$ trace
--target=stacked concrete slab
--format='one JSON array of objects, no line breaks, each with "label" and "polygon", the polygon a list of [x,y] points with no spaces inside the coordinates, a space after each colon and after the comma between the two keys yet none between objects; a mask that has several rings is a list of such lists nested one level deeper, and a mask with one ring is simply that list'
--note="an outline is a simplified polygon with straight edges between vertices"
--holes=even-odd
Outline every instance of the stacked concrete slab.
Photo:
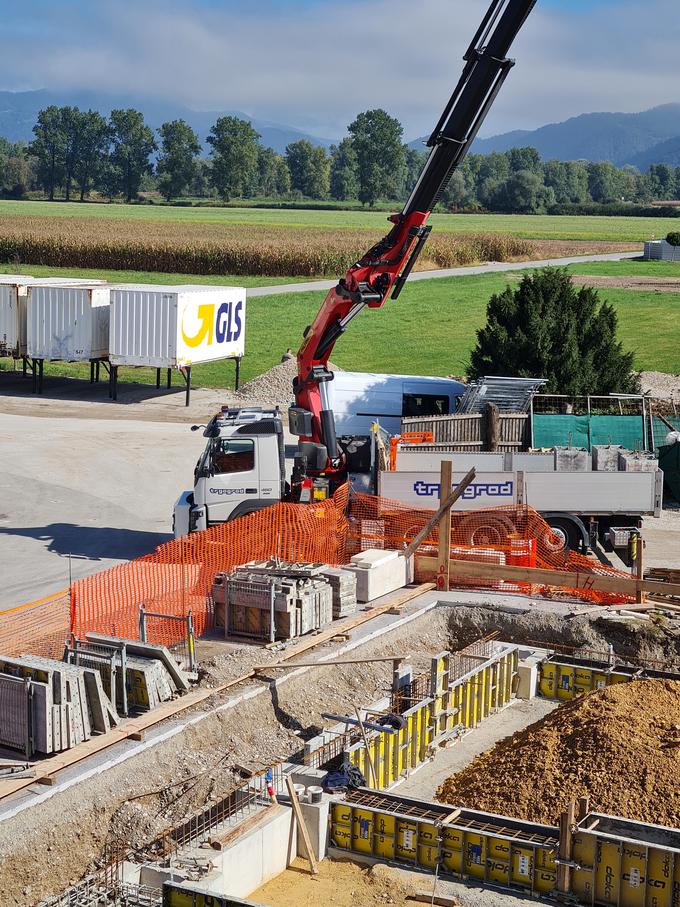
[{"label": "stacked concrete slab", "polygon": [[32,739],[32,748],[34,753],[49,754],[66,750],[88,739],[97,731],[105,732],[119,722],[118,716],[97,681],[93,670],[35,656],[22,656],[11,658],[2,656],[0,660],[0,676],[6,675],[28,679],[31,683],[30,710],[26,731]]},{"label": "stacked concrete slab", "polygon": [[278,639],[291,639],[327,626],[333,620],[333,590],[322,574],[328,565],[320,564],[297,564],[269,561],[248,563],[228,574],[218,577],[213,587],[213,599],[225,607],[225,630],[227,634],[245,635],[265,639],[271,638],[271,612],[273,603],[275,627],[274,636]]},{"label": "stacked concrete slab", "polygon": [[355,614],[357,607],[357,580],[354,572],[339,568],[328,567],[321,574],[331,587],[333,594],[333,619],[338,619]]}]

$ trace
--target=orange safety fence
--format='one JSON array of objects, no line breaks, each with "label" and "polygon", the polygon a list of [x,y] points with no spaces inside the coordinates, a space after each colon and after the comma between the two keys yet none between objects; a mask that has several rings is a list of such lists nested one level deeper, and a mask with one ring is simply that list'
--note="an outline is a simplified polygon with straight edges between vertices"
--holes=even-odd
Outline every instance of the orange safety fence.
[{"label": "orange safety fence", "polygon": [[65,643],[70,631],[69,590],[63,590],[55,594],[37,601],[0,611],[0,655],[11,656],[26,653],[48,657],[62,658]]},{"label": "orange safety fence", "polygon": [[[247,562],[277,557],[289,561],[323,562],[336,565],[347,563],[354,553],[368,548],[405,549],[433,513],[365,494],[350,494],[346,485],[331,500],[309,504],[278,504],[230,522],[163,544],[151,554],[75,581],[68,592],[0,613],[0,654],[32,653],[60,657],[70,632],[83,639],[91,631],[137,639],[140,608],[152,613],[185,617],[191,609],[196,636],[212,630],[214,617],[211,589],[215,576]],[[525,505],[452,513],[451,558],[506,564],[516,564],[613,576],[628,576],[586,557],[563,549],[558,538],[538,513]],[[560,594],[539,585],[455,576],[451,585],[545,594]],[[180,642],[186,630],[180,621],[157,621],[152,641],[170,645]],[[626,597],[596,590],[563,590],[571,596],[598,603],[626,602]],[[437,555],[439,529],[434,529],[418,550],[420,555]]]},{"label": "orange safety fence", "polygon": [[[561,571],[630,578],[627,574],[564,547],[563,541],[536,511],[525,504],[471,511],[454,511],[451,515],[451,558],[507,565],[521,565]],[[346,551],[350,555],[366,548],[404,549],[422,529],[434,511],[430,509],[417,509],[399,502],[364,494],[353,494],[350,502]],[[507,591],[553,595],[544,585],[451,576],[451,586],[492,588]],[[595,590],[560,588],[570,596],[602,604],[624,603],[631,600],[627,596]],[[418,554],[437,557],[440,530],[436,527],[418,548]],[[419,574],[416,559],[416,579],[425,578]]]}]

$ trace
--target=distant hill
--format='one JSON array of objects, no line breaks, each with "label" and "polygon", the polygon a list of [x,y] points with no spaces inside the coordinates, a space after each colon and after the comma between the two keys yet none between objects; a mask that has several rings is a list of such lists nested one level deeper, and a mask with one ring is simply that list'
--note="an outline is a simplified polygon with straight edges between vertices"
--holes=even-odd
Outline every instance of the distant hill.
[{"label": "distant hill", "polygon": [[[519,130],[484,139],[477,139],[472,150],[483,155],[496,151],[503,152],[513,147],[530,146],[536,147],[543,159],[609,161],[619,165],[631,164],[645,168],[651,163],[678,163],[677,155],[680,144],[680,103],[659,106],[643,112],[631,114],[611,113],[593,113],[580,115],[561,123],[547,125],[535,130]],[[422,138],[410,144],[415,148],[422,147]]]},{"label": "distant hill", "polygon": [[308,134],[289,126],[252,118],[240,111],[197,111],[177,105],[129,96],[112,96],[99,93],[81,91],[73,92],[52,92],[43,90],[21,92],[0,91],[0,135],[11,141],[30,141],[39,110],[52,104],[76,106],[84,110],[93,109],[107,116],[113,108],[133,107],[142,111],[148,124],[155,129],[166,121],[181,118],[187,121],[197,133],[203,145],[211,127],[219,116],[234,115],[251,121],[253,126],[261,135],[261,143],[282,153],[289,143],[302,139],[307,139],[316,145],[329,146],[331,141]]}]

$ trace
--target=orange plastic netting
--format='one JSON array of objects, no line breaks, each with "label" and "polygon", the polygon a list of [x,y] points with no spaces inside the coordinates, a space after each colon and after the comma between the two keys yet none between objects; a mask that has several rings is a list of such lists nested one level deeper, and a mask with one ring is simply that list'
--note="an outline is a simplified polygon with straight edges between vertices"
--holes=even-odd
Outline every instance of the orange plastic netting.
[{"label": "orange plastic netting", "polygon": [[[214,616],[211,589],[215,576],[245,562],[277,556],[286,561],[324,562],[337,565],[347,563],[352,554],[370,547],[403,550],[432,515],[432,510],[418,510],[393,501],[362,494],[351,494],[347,486],[340,489],[332,500],[311,504],[279,504],[231,522],[163,544],[154,553],[75,581],[70,592],[4,613],[0,622],[0,654],[27,652],[60,657],[69,632],[82,639],[89,630],[137,639],[140,608],[153,613],[184,616],[191,610],[197,636],[212,629]],[[452,559],[517,564],[612,576],[626,576],[585,556],[561,550],[557,539],[540,515],[527,506],[452,513],[451,554]],[[451,585],[547,594],[545,586],[456,576]],[[627,601],[624,596],[583,589],[566,589],[568,594],[600,604]],[[165,621],[153,641],[173,645],[185,631],[179,622]],[[436,555],[439,535],[436,528],[419,548],[419,555]]]}]

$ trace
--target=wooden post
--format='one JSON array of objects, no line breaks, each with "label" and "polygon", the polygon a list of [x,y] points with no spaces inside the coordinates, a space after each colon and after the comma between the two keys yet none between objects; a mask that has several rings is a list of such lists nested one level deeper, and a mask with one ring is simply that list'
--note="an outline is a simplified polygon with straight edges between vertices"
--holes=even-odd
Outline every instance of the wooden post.
[{"label": "wooden post", "polygon": [[292,778],[289,774],[286,778],[286,782],[293,810],[297,824],[298,830],[302,836],[306,850],[311,874],[314,875],[318,874],[318,869],[314,853],[308,831],[306,826]]},{"label": "wooden post", "polygon": [[414,554],[436,525],[437,526],[443,514],[450,510],[454,503],[461,497],[465,490],[474,480],[476,476],[476,471],[473,466],[463,479],[440,506],[437,511],[427,522],[423,528],[417,534],[404,551],[404,555],[408,558]]},{"label": "wooden post", "polygon": [[[451,511],[448,509],[443,512],[439,522],[439,537],[437,579],[437,589],[441,591],[448,591],[450,584],[450,556],[451,534]],[[439,499],[440,509],[450,494],[452,487],[453,464],[451,460],[442,460],[440,467],[440,490]]]},{"label": "wooden post", "polygon": [[485,424],[486,446],[487,450],[493,452],[498,451],[500,444],[500,414],[498,406],[490,403],[485,406]]},{"label": "wooden post", "polygon": [[571,867],[567,864],[571,862],[573,850],[573,830],[576,820],[576,804],[572,801],[566,811],[561,814],[559,821],[559,848],[558,852],[559,862],[557,868],[557,889],[560,893],[567,894],[571,892]]},{"label": "wooden post", "polygon": [[[644,551],[645,543],[642,535],[638,532],[637,541],[636,574],[636,578],[642,582],[644,579]],[[642,589],[638,589],[636,597],[636,602],[643,605],[646,601],[646,594]]]},{"label": "wooden post", "polygon": [[379,791],[379,786],[376,772],[365,728],[359,710],[355,704],[354,709],[360,730],[362,736],[373,781],[374,789]]}]

